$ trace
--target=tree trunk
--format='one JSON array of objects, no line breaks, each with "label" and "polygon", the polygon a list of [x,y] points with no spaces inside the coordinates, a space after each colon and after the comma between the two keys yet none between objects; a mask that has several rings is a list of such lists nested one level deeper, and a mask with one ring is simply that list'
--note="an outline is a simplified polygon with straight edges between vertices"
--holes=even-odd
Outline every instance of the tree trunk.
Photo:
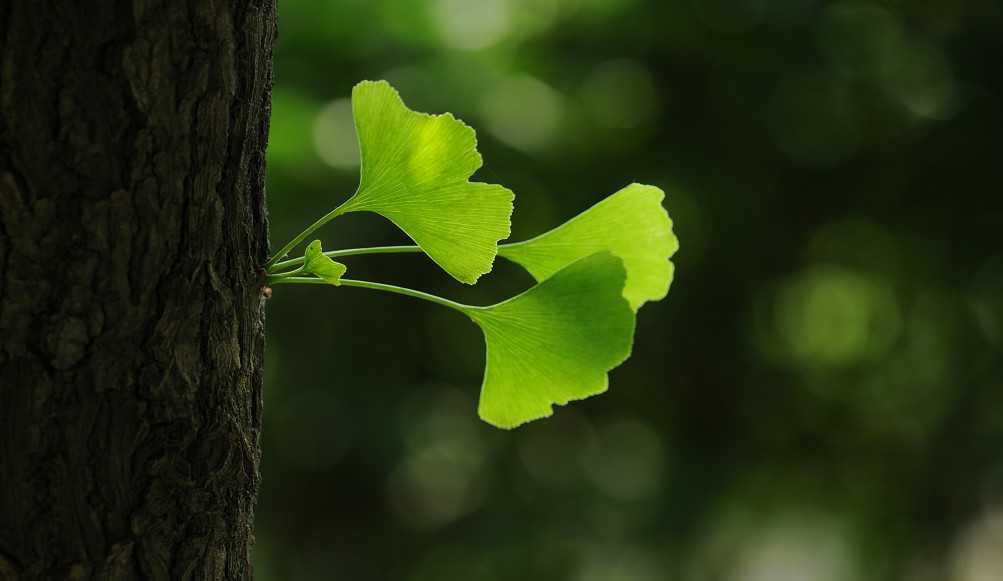
[{"label": "tree trunk", "polygon": [[271,51],[275,34],[274,0],[91,0],[3,0],[0,4],[0,580],[249,579],[253,516],[259,473],[263,337],[263,302],[256,268],[268,253],[263,178],[271,79]]}]

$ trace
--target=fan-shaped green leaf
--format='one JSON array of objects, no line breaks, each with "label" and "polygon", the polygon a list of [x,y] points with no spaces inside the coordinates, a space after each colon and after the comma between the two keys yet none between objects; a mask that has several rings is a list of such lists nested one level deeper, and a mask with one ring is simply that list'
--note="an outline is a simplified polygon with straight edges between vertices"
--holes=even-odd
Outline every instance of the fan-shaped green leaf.
[{"label": "fan-shaped green leaf", "polygon": [[562,404],[603,392],[608,386],[607,372],[621,363],[630,355],[636,318],[622,294],[626,274],[621,260],[607,252],[600,252],[574,262],[527,291],[502,303],[487,307],[468,307],[463,310],[483,329],[487,348],[487,360],[478,413],[487,422],[502,428],[511,428],[532,420],[552,415],[552,404]]},{"label": "fan-shaped green leaf", "polygon": [[335,286],[340,286],[341,282],[341,278],[347,270],[347,266],[341,263],[335,261],[323,254],[322,245],[320,240],[315,240],[306,247],[304,255],[305,260],[303,269],[305,273],[311,273],[331,284]]},{"label": "fan-shaped green leaf", "polygon": [[665,194],[658,187],[640,184],[631,184],[610,196],[558,227],[527,241],[504,245],[499,248],[499,255],[523,265],[538,282],[545,280],[571,262],[601,250],[608,250],[623,260],[628,276],[622,293],[635,311],[646,301],[662,299],[666,296],[674,274],[674,266],[669,260],[678,248],[678,241],[672,230],[672,221],[661,204]]},{"label": "fan-shaped green leaf", "polygon": [[472,284],[483,274],[490,271],[496,254],[498,241],[508,237],[514,194],[500,185],[469,182],[470,176],[481,166],[482,160],[477,150],[474,130],[449,114],[429,115],[412,111],[405,106],[398,93],[385,81],[363,81],[353,89],[352,102],[361,153],[362,173],[358,191],[343,207],[344,212],[365,210],[379,213],[392,221],[414,240],[431,258],[456,279]]}]

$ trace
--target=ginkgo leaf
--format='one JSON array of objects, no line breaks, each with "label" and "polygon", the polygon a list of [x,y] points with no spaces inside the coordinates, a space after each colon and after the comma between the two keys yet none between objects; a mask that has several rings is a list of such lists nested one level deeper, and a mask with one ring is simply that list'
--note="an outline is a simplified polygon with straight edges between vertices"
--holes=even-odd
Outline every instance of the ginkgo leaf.
[{"label": "ginkgo leaf", "polygon": [[483,329],[487,349],[486,366],[479,406],[479,415],[487,422],[498,427],[511,428],[532,420],[552,415],[552,404],[562,404],[604,392],[608,385],[607,372],[621,363],[630,355],[636,318],[622,294],[626,274],[621,260],[608,252],[600,252],[574,262],[522,294],[498,304],[486,307],[467,307],[463,310]]},{"label": "ginkgo leaf", "polygon": [[305,273],[311,273],[331,284],[335,286],[341,286],[341,278],[347,270],[347,266],[328,257],[323,254],[322,245],[320,240],[315,240],[306,247],[304,255],[305,260],[303,269]]},{"label": "ginkgo leaf", "polygon": [[431,115],[415,112],[406,107],[395,89],[385,82],[363,81],[353,89],[352,103],[361,154],[361,179],[357,192],[342,208],[342,212],[369,211],[380,214],[392,221],[417,243],[427,255],[456,279],[471,284],[492,268],[498,241],[508,237],[514,196],[512,192],[500,185],[470,182],[469,178],[483,163],[477,150],[474,130],[449,114]]},{"label": "ginkgo leaf", "polygon": [[527,241],[504,245],[499,248],[500,255],[521,265],[538,281],[543,281],[574,261],[601,250],[607,250],[622,259],[627,273],[623,294],[635,312],[645,301],[660,300],[666,296],[674,274],[674,266],[669,260],[680,246],[672,230],[672,222],[662,203],[664,192],[657,187],[634,183],[620,190],[558,227]]}]

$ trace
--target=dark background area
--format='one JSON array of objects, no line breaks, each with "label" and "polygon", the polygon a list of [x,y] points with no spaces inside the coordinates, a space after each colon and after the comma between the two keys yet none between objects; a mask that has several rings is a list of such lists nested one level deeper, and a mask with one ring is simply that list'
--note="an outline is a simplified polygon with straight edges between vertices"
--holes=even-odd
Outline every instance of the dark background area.
[{"label": "dark background area", "polygon": [[[413,110],[454,113],[476,128],[485,164],[476,179],[505,184],[517,193],[512,240],[524,239],[558,224],[633,180],[660,186],[680,240],[676,280],[667,299],[641,308],[633,358],[611,374],[611,391],[508,433],[490,427],[475,416],[484,350],[479,330],[459,315],[415,300],[354,289],[279,287],[269,305],[264,458],[256,550],[258,575],[266,580],[775,581],[983,581],[1003,579],[1003,85],[1003,4],[994,1],[820,2],[809,0],[387,0],[281,1],[267,189],[275,248],[354,192],[359,168],[347,96],[360,79],[388,79]],[[351,277],[401,284],[474,303],[488,304],[529,286],[529,275],[503,262],[475,288],[458,284],[420,255],[349,258]],[[376,215],[349,215],[321,230],[328,249],[406,242],[405,237]]]}]

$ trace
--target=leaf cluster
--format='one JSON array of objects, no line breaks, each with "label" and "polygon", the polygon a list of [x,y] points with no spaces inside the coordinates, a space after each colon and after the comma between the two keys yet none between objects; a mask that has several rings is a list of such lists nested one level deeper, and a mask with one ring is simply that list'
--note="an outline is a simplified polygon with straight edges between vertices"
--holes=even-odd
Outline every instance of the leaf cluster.
[{"label": "leaf cluster", "polygon": [[[430,115],[408,110],[396,90],[384,81],[362,81],[352,91],[352,106],[361,155],[361,178],[356,193],[294,238],[266,263],[269,284],[319,284],[356,287],[396,293],[427,300],[461,312],[483,330],[487,352],[478,415],[494,426],[509,428],[552,414],[552,406],[602,393],[608,388],[608,372],[630,357],[636,313],[645,302],[665,298],[675,273],[670,259],[679,247],[669,216],[661,204],[665,194],[657,187],[632,183],[556,228],[526,241],[500,245],[509,235],[514,193],[501,185],[469,181],[482,164],[474,130],[450,114]],[[483,306],[466,305],[420,291],[382,283],[343,278],[348,269],[334,257],[387,252],[422,252],[457,280],[471,285],[492,268],[496,255],[525,267],[538,284],[499,304]],[[315,231],[341,214],[364,211],[376,213],[396,224],[416,245],[323,251],[320,239],[307,244],[302,257],[283,260]]]}]

